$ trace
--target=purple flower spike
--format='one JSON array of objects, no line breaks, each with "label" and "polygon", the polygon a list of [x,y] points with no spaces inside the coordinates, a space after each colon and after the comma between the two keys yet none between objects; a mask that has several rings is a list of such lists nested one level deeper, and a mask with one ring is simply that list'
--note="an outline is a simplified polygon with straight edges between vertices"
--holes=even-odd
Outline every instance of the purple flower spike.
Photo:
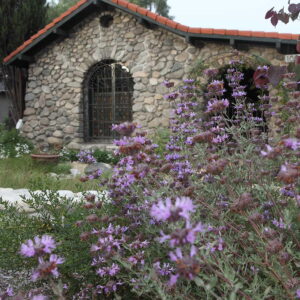
[{"label": "purple flower spike", "polygon": [[26,257],[32,257],[36,255],[40,256],[46,253],[49,254],[56,248],[56,244],[54,239],[50,236],[44,234],[41,238],[37,236],[34,239],[34,241],[30,240],[28,240],[24,243],[21,245],[20,254]]},{"label": "purple flower spike", "polygon": [[6,294],[10,297],[14,296],[14,292],[12,288],[12,287],[9,286],[6,290]]},{"label": "purple flower spike", "polygon": [[195,206],[193,204],[192,200],[188,197],[177,197],[176,200],[175,204],[176,210],[179,209],[182,211],[178,213],[180,214],[179,215],[186,219],[189,219],[189,213],[194,211]]},{"label": "purple flower spike", "polygon": [[43,235],[41,239],[41,244],[44,246],[43,251],[46,253],[51,253],[54,248],[55,250],[56,246],[55,241],[52,237],[47,235]]},{"label": "purple flower spike", "polygon": [[106,276],[104,275],[112,276],[116,275],[120,270],[120,268],[117,264],[113,263],[110,267],[107,267],[99,268],[96,273],[101,277]]},{"label": "purple flower spike", "polygon": [[223,95],[225,91],[224,87],[224,83],[223,81],[215,80],[208,85],[208,91],[207,95],[211,97],[216,96],[221,96]]},{"label": "purple flower spike", "polygon": [[296,151],[299,147],[300,149],[300,141],[298,139],[294,138],[286,138],[288,139],[284,139],[282,143],[283,143],[283,144],[286,148]]},{"label": "purple flower spike", "polygon": [[153,265],[156,272],[157,273],[162,276],[167,276],[171,274],[173,271],[174,273],[174,268],[172,267],[171,266],[169,263],[165,263],[161,266],[160,262],[159,261],[153,264]]},{"label": "purple flower spike", "polygon": [[136,123],[124,122],[126,123],[118,124],[113,124],[112,126],[112,130],[118,132],[120,135],[125,136],[130,136],[135,130],[135,129],[139,127]]},{"label": "purple flower spike", "polygon": [[196,81],[193,79],[184,79],[183,81],[185,82],[183,83],[192,84]]},{"label": "purple flower spike", "polygon": [[208,102],[206,113],[219,113],[224,111],[229,105],[229,101],[226,99],[219,100],[215,99]]},{"label": "purple flower spike", "polygon": [[180,95],[178,93],[174,92],[169,94],[168,94],[163,97],[167,100],[174,100]]},{"label": "purple flower spike", "polygon": [[291,226],[287,224],[286,225],[281,217],[279,220],[279,221],[275,219],[272,221],[273,225],[274,225],[278,228],[283,229],[290,229]]},{"label": "purple flower spike", "polygon": [[172,206],[171,199],[169,198],[167,198],[165,203],[164,203],[161,201],[159,201],[157,205],[153,205],[151,209],[150,215],[154,218],[159,221],[166,221],[171,215],[171,210]]},{"label": "purple flower spike", "polygon": [[92,152],[88,150],[83,150],[81,151],[76,155],[79,161],[83,163],[92,164],[97,162],[93,155],[93,152]]},{"label": "purple flower spike", "polygon": [[190,216],[190,212],[193,212],[195,207],[193,204],[192,200],[188,197],[177,197],[174,205],[172,202],[170,198],[167,198],[164,203],[162,200],[152,206],[150,214],[152,217],[158,221],[165,221],[167,220],[176,221],[181,217],[187,220]]},{"label": "purple flower spike", "polygon": [[41,294],[39,294],[34,296],[30,299],[33,300],[47,300],[48,298],[48,297]]},{"label": "purple flower spike", "polygon": [[172,82],[165,80],[163,83],[164,86],[168,88],[170,88],[174,86],[174,82]]},{"label": "purple flower spike", "polygon": [[176,248],[175,253],[174,252],[170,252],[169,255],[171,260],[176,262],[177,261],[179,260],[177,259],[182,259],[183,257],[182,252],[180,248]]},{"label": "purple flower spike", "polygon": [[178,279],[179,275],[180,274],[174,274],[170,276],[170,281],[169,279],[168,285],[171,287],[175,285]]},{"label": "purple flower spike", "polygon": [[190,255],[185,255],[185,257],[182,253],[182,250],[179,248],[176,249],[175,252],[176,253],[172,252],[169,253],[170,259],[176,263],[177,267],[177,274],[173,274],[170,278],[169,285],[174,285],[177,281],[178,277],[181,276],[187,279],[191,280],[199,273],[200,269],[200,265],[199,263],[194,257],[196,250],[193,246],[190,252]]},{"label": "purple flower spike", "polygon": [[204,69],[204,74],[210,78],[215,77],[219,72],[219,70],[217,69],[206,69],[205,71]]},{"label": "purple flower spike", "polygon": [[96,286],[98,295],[99,294],[109,294],[115,292],[116,292],[118,286],[123,285],[123,282],[117,281],[119,282],[112,281],[108,281],[106,285],[102,286],[103,285],[98,285]]},{"label": "purple flower spike", "polygon": [[51,254],[49,260],[50,261],[45,261],[43,258],[39,257],[39,265],[32,275],[32,281],[35,281],[41,278],[43,278],[49,276],[58,277],[59,275],[59,273],[57,269],[57,265],[60,264],[64,263],[64,258],[62,258],[54,254]]},{"label": "purple flower spike", "polygon": [[20,254],[26,257],[33,257],[35,255],[35,251],[34,244],[32,240],[28,240],[27,242],[22,244],[21,247]]}]

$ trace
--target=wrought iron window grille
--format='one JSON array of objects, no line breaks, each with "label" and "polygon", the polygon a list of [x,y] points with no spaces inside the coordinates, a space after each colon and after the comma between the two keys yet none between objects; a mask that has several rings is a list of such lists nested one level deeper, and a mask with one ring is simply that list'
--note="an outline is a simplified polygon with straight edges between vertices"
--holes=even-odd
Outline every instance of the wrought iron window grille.
[{"label": "wrought iron window grille", "polygon": [[86,77],[84,88],[84,136],[86,141],[90,141],[97,140],[103,142],[111,142],[111,140],[117,137],[117,134],[113,131],[111,129],[112,124],[119,124],[126,121],[132,121],[132,102],[134,81],[128,69],[123,65],[112,60],[106,60],[98,63],[91,68]]}]

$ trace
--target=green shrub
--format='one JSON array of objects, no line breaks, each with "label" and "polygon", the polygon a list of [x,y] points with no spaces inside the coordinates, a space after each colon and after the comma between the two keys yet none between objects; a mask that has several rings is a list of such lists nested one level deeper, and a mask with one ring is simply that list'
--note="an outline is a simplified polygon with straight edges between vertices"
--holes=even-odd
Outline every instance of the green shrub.
[{"label": "green shrub", "polygon": [[52,171],[53,172],[57,174],[70,174],[71,165],[68,163],[60,163],[58,164],[53,166]]},{"label": "green shrub", "polygon": [[[93,157],[99,162],[111,164],[116,164],[119,160],[120,159],[111,152],[106,150],[95,149],[97,150],[93,150],[92,153]],[[63,148],[61,152],[60,151],[62,161],[78,161],[78,155],[80,152],[79,150]]]},{"label": "green shrub", "polygon": [[165,152],[166,148],[165,148],[169,140],[170,134],[170,130],[166,128],[162,128],[160,129],[159,129],[154,133],[153,138],[152,137],[154,143],[158,145],[158,148],[156,149],[156,153],[160,155],[163,155]]},{"label": "green shrub", "polygon": [[[0,239],[0,269],[15,270],[34,267],[34,260],[26,260],[18,254],[22,243],[36,235],[40,236],[45,234],[53,236],[58,243],[57,254],[65,258],[67,260],[60,270],[63,278],[70,283],[70,293],[75,293],[77,288],[80,284],[80,279],[76,274],[84,275],[87,278],[91,277],[90,274],[94,275],[90,263],[89,245],[85,242],[79,240],[78,238],[82,231],[92,230],[92,224],[84,224],[79,227],[75,225],[76,221],[84,219],[93,212],[83,207],[83,198],[75,200],[70,198],[59,196],[58,192],[54,191],[45,191],[38,193],[31,192],[31,199],[23,199],[23,202],[29,207],[32,214],[30,215],[21,208],[0,199],[0,228],[1,232]],[[104,193],[99,192],[96,198],[104,204],[108,199]],[[107,212],[108,203],[103,208],[103,215]],[[22,286],[23,291],[32,287],[32,286]]]},{"label": "green shrub", "polygon": [[78,160],[77,155],[79,152],[79,150],[63,148],[60,153],[61,157],[60,160],[63,161],[72,161],[70,162],[76,161]]},{"label": "green shrub", "polygon": [[0,158],[14,157],[18,157],[24,154],[27,154],[31,152],[33,148],[33,146],[26,138],[22,137],[16,129],[7,130],[4,125],[0,125]]},{"label": "green shrub", "polygon": [[115,164],[119,161],[118,157],[117,157],[112,153],[108,151],[104,150],[97,149],[93,151],[93,155],[97,161],[97,162],[101,162],[111,164]]}]

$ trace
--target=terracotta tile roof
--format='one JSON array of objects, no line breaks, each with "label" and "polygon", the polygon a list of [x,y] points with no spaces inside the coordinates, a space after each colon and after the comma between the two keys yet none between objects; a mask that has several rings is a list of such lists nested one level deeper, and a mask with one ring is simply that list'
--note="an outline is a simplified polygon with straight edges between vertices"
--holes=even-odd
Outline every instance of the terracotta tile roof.
[{"label": "terracotta tile roof", "polygon": [[[167,28],[174,29],[180,32],[184,33],[210,35],[238,36],[244,37],[265,38],[270,38],[288,40],[299,40],[299,34],[288,34],[284,33],[282,34],[275,32],[242,31],[238,30],[215,29],[207,28],[197,28],[185,26],[167,18],[154,13],[146,9],[124,0],[106,0],[105,3],[111,3],[117,6],[125,8],[130,11],[147,17],[162,25],[166,26]],[[44,34],[56,25],[66,17],[75,11],[80,7],[87,2],[93,3],[91,0],[81,0],[75,5],[70,8],[65,12],[55,19],[49,24],[35,34],[26,41],[14,51],[4,58],[4,62],[8,62],[14,57],[29,46],[36,39]]]}]

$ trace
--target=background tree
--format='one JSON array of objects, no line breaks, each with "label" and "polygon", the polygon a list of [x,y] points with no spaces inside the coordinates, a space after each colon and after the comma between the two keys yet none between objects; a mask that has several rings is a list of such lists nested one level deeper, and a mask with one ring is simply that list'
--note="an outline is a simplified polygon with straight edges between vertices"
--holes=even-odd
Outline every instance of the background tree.
[{"label": "background tree", "polygon": [[32,35],[45,25],[48,6],[45,0],[0,0],[0,73],[5,74],[3,77],[6,79],[6,84],[8,91],[8,95],[12,102],[10,116],[13,122],[15,122],[22,117],[25,106],[24,100],[26,77],[26,69],[22,69],[14,67],[6,67],[1,63],[4,57],[14,50]]},{"label": "background tree", "polygon": [[173,19],[173,17],[169,15],[170,6],[167,4],[167,0],[130,0],[130,2],[132,2],[138,5],[146,8],[153,12],[154,12],[168,18]]},{"label": "background tree", "polygon": [[53,19],[57,17],[61,14],[63,13],[69,8],[78,2],[80,0],[52,0],[47,2],[49,2],[49,8],[47,14],[47,19],[48,23],[52,21]]},{"label": "background tree", "polygon": [[[161,15],[172,19],[173,17],[169,15],[170,6],[167,4],[167,0],[129,0],[129,2],[131,2],[148,9],[156,13]],[[78,0],[51,0],[49,7],[48,14],[47,16],[48,22],[55,18],[65,11],[70,7],[78,2]]]},{"label": "background tree", "polygon": [[46,21],[46,17],[48,6],[46,3],[46,0],[0,0],[0,57],[1,61],[7,55],[14,50],[23,42],[45,25]]}]

